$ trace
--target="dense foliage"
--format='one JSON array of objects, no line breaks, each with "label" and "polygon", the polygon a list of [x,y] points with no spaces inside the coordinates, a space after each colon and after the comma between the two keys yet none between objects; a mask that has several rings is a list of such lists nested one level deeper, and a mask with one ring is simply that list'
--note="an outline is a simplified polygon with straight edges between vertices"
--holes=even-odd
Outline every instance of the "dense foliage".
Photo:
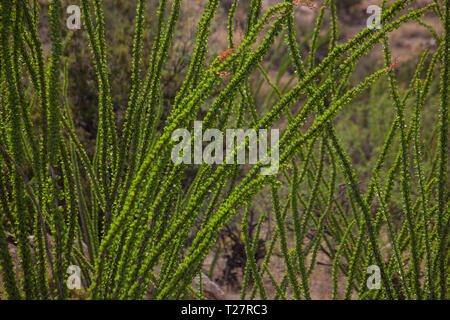
[{"label": "dense foliage", "polygon": [[[447,0],[432,2],[420,9],[407,9],[413,1],[382,1],[381,29],[366,28],[354,37],[340,42],[335,0],[326,0],[319,10],[307,57],[302,54],[297,41],[294,14],[302,4],[314,5],[311,1],[284,1],[263,12],[261,0],[251,0],[245,25],[240,33],[234,20],[239,0],[230,1],[227,30],[229,49],[209,62],[208,41],[220,0],[206,0],[186,76],[169,107],[164,99],[162,74],[170,54],[183,0],[159,0],[151,54],[143,55],[147,0],[137,0],[130,80],[116,89],[129,93],[123,121],[117,120],[117,107],[113,103],[105,20],[102,0],[80,0],[84,30],[65,32],[63,20],[64,9],[60,0],[51,0],[48,14],[50,54],[44,53],[38,0],[1,0],[0,113],[0,267],[4,293],[9,299],[65,299],[74,296],[66,285],[68,266],[79,265],[86,296],[95,299],[169,299],[193,297],[203,299],[203,289],[191,286],[196,275],[202,277],[202,266],[225,225],[235,216],[242,220],[240,231],[245,247],[246,261],[241,298],[311,299],[310,280],[320,250],[325,249],[332,261],[333,289],[331,298],[388,299],[448,299],[449,247],[448,172],[448,121],[450,49],[450,6]],[[192,127],[193,120],[203,120],[203,128],[237,128],[272,129],[284,124],[279,144],[280,168],[278,175],[261,175],[262,161],[255,165],[175,165],[171,159],[173,130]],[[345,105],[374,88],[380,78],[389,83],[391,127],[384,135],[367,187],[363,186],[333,123]],[[83,32],[87,39],[96,76],[85,83],[96,84],[98,120],[94,155],[90,156],[77,133],[69,98],[68,62],[62,56],[72,32]],[[411,20],[426,26],[435,39],[437,49],[423,51],[407,90],[398,88],[396,66],[391,56],[389,34]],[[288,67],[295,71],[295,85],[282,91],[270,79],[262,65],[281,35],[289,54]],[[380,42],[383,46],[384,66],[354,85],[350,82],[357,63]],[[434,80],[440,75],[439,121],[428,127],[421,126]],[[255,103],[252,75],[259,74],[274,89],[275,103],[262,108]],[[271,197],[272,211],[260,213],[257,225],[249,231],[249,221],[255,198]],[[330,32],[325,59],[316,58],[325,13],[330,15]],[[381,290],[370,290],[366,284],[369,265],[380,267]],[[278,281],[269,264],[279,251],[284,263],[286,272]],[[433,13],[442,21],[443,35],[420,19],[426,13]],[[264,228],[268,238],[262,264],[254,258]],[[15,262],[9,248],[11,241],[18,246],[19,259]],[[392,212],[390,203],[401,200],[403,213]],[[424,146],[424,136],[433,132],[435,146]],[[264,280],[269,279],[276,296],[269,296]],[[276,222],[274,230],[263,226],[269,219]],[[379,242],[384,234],[388,237],[383,248]]]}]

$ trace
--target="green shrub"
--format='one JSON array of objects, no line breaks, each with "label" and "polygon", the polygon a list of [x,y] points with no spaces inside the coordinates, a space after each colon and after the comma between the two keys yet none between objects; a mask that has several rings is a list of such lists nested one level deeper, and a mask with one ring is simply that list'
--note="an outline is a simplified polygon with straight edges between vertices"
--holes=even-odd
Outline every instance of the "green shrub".
[{"label": "green shrub", "polygon": [[[0,209],[0,263],[4,289],[8,298],[45,299],[86,298],[153,299],[205,298],[191,286],[226,223],[241,214],[241,234],[246,256],[241,298],[311,298],[310,280],[320,250],[327,253],[333,265],[333,298],[386,299],[447,299],[448,259],[448,145],[449,7],[436,3],[404,13],[403,9],[412,1],[398,0],[382,12],[383,29],[366,29],[339,46],[335,1],[327,1],[320,9],[307,58],[300,55],[293,15],[298,5],[288,0],[262,12],[261,0],[251,0],[242,41],[236,41],[233,31],[237,1],[231,2],[227,29],[229,48],[227,54],[208,59],[208,40],[220,0],[206,1],[182,84],[169,99],[163,82],[180,22],[182,0],[160,0],[153,25],[151,50],[146,53],[147,0],[138,0],[131,58],[123,54],[130,35],[105,16],[102,0],[81,0],[84,32],[74,35],[66,50],[87,41],[90,55],[82,48],[78,60],[69,59],[67,67],[63,58],[62,4],[60,0],[51,0],[48,16],[50,47],[48,59],[44,55],[37,1],[1,1],[1,24]],[[194,120],[203,120],[203,128],[253,128],[257,131],[284,125],[280,141],[280,170],[276,176],[259,175],[263,163],[242,167],[235,165],[175,165],[169,156],[175,143],[170,139],[174,129],[190,127]],[[387,35],[409,21],[416,21],[427,11],[440,17],[444,31],[436,51],[424,51],[406,90],[400,90]],[[294,84],[281,89],[267,75],[263,65],[281,34],[296,78]],[[72,120],[75,106],[96,104],[96,137],[92,152],[87,151],[78,134],[80,124]],[[379,69],[352,85],[355,64],[380,42],[384,46],[384,64]],[[275,102],[257,106],[251,81],[259,73],[276,95]],[[260,215],[256,226],[249,230],[249,216],[257,197],[268,197],[269,191],[273,209]],[[324,59],[316,58],[324,16],[328,10],[331,14],[328,51]],[[68,266],[80,266],[84,290],[71,292],[66,285]],[[369,93],[377,101],[349,115],[343,111],[360,95]],[[89,96],[78,102],[69,99],[72,81],[85,83]],[[381,290],[370,290],[366,285],[371,264],[380,268]],[[280,280],[275,278],[268,263],[279,252],[287,270]],[[439,122],[425,113],[437,109],[437,88],[433,81],[440,70]],[[260,266],[256,257],[263,228],[268,239]],[[17,245],[19,260],[12,258],[8,244],[11,237]],[[363,132],[354,132],[352,120],[368,124]],[[89,79],[77,78],[77,69],[90,68]],[[384,133],[372,130],[373,121],[383,121]],[[114,1],[114,5],[131,11],[130,1]],[[32,121],[30,108],[36,107],[40,121]],[[390,249],[379,246],[386,232]],[[275,293],[270,296],[264,281],[268,278]],[[275,219],[276,228],[263,227],[264,222]],[[346,287],[339,289],[338,276],[346,281]],[[351,148],[363,151],[358,155],[346,152]],[[402,205],[402,213],[398,213],[393,204]],[[117,52],[110,56],[111,41]],[[119,38],[110,40],[110,30]],[[368,185],[360,185],[361,175]],[[367,145],[353,140],[366,139]]]}]

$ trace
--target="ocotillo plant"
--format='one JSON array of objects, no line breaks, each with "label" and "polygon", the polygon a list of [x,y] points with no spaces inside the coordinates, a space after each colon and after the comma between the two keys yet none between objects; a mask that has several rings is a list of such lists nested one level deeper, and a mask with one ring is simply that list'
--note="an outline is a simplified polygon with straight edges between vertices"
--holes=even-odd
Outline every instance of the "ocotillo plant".
[{"label": "ocotillo plant", "polygon": [[[208,45],[220,0],[205,0],[188,69],[167,111],[162,74],[169,58],[185,0],[159,0],[151,54],[144,54],[143,31],[149,18],[146,0],[137,0],[130,80],[122,88],[130,96],[126,107],[113,105],[108,41],[102,0],[80,0],[82,30],[66,30],[63,21],[64,6],[60,0],[52,0],[44,18],[37,0],[4,0],[0,2],[1,19],[0,96],[0,295],[10,299],[73,299],[72,270],[79,276],[85,297],[93,299],[180,299],[190,297],[205,299],[202,287],[193,286],[194,277],[202,276],[204,260],[212,252],[221,230],[234,217],[242,218],[241,231],[247,259],[243,276],[241,299],[311,299],[310,281],[320,252],[326,252],[332,267],[332,299],[448,299],[449,250],[448,133],[450,18],[448,1],[433,1],[421,8],[411,9],[411,1],[382,2],[379,28],[367,28],[341,43],[335,0],[324,0],[322,8],[314,1],[283,1],[265,10],[261,0],[250,0],[245,25],[237,28],[236,16],[239,0],[231,1],[227,21],[228,48],[211,60]],[[203,129],[253,129],[261,139],[267,129],[282,128],[279,141],[265,157],[279,155],[279,170],[261,175],[267,164],[263,159],[247,166],[221,161],[192,165],[173,162],[172,153],[177,144],[171,137],[178,128],[192,128],[194,121],[202,121]],[[368,186],[364,186],[334,124],[337,117],[358,95],[365,94],[382,78],[388,83],[394,117],[370,174]],[[65,46],[74,32],[82,33],[89,46],[96,79],[98,123],[93,157],[78,136],[70,102],[68,62],[63,55]],[[390,33],[411,22],[422,25],[435,39],[436,49],[423,51],[406,91],[397,84],[396,63],[391,54]],[[294,16],[304,4],[318,13],[306,56],[299,45]],[[355,84],[353,80],[356,64],[382,43],[384,66]],[[421,126],[434,80],[440,74],[439,120],[432,129]],[[274,51],[284,48],[289,52],[274,83],[263,65]],[[272,210],[261,213],[253,234],[248,227],[249,215],[257,197],[271,198]],[[256,103],[256,93],[265,81],[272,90],[262,106]],[[262,232],[266,233],[266,251],[261,264],[254,258]],[[421,19],[424,14],[436,15],[442,26],[442,34]],[[269,265],[278,254],[284,263],[285,273],[278,277]],[[424,159],[424,131],[436,136]],[[403,206],[401,216],[391,210],[392,197],[398,197]],[[291,69],[291,86],[280,87],[279,77]],[[252,142],[234,143],[229,156],[234,156]],[[46,35],[40,28],[43,18],[50,24]],[[188,146],[203,138],[196,133],[189,138]],[[119,108],[124,108],[124,121],[117,121]],[[379,243],[384,234],[387,248]],[[50,39],[50,47],[44,45],[44,38]],[[18,258],[10,248],[18,247]],[[265,226],[272,219],[276,227]],[[329,30],[324,43],[323,30]]]}]

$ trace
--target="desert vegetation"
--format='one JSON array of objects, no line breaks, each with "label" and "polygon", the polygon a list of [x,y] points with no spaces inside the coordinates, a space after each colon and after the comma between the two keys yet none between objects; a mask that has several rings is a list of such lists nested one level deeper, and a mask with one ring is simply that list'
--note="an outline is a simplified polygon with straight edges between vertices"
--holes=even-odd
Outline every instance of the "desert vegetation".
[{"label": "desert vegetation", "polygon": [[[449,299],[448,123],[450,48],[450,6],[448,1],[380,1],[379,27],[367,27],[364,13],[357,31],[351,34],[341,30],[345,18],[362,1],[312,0],[277,1],[243,0],[76,1],[1,0],[0,95],[0,299],[221,299],[223,295],[210,292],[210,285],[233,290],[239,299],[318,299],[317,273],[326,266],[329,277],[323,299]],[[171,134],[178,128],[192,129],[195,121],[202,121],[203,128],[264,130],[279,129],[279,171],[271,175],[260,174],[266,164],[175,164],[170,157],[176,143]],[[418,26],[430,41],[417,52],[407,52],[408,59],[394,55],[393,36],[410,25]],[[67,29],[67,5],[80,5],[82,28]],[[298,25],[306,11],[313,17],[310,27]],[[70,283],[79,272],[81,286],[74,288]],[[247,145],[235,145],[234,155]]]}]

